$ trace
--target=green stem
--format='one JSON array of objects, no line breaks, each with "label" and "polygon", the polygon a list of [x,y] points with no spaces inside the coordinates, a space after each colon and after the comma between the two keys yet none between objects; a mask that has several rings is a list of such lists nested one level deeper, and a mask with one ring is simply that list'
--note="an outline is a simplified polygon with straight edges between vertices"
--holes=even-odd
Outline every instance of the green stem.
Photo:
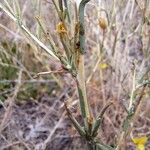
[{"label": "green stem", "polygon": [[85,76],[84,61],[84,55],[80,55],[79,58],[78,70],[77,81],[78,94],[79,94],[80,105],[81,111],[83,118],[88,118],[90,115],[89,108],[88,104],[86,91],[85,80]]},{"label": "green stem", "polygon": [[61,11],[62,13],[63,11],[63,4],[62,0],[59,0],[59,7]]},{"label": "green stem", "polygon": [[91,0],[82,0],[79,6],[79,15],[80,29],[79,35],[80,47],[81,53],[84,53],[85,51],[85,34],[84,19],[84,12],[86,3],[87,3]]},{"label": "green stem", "polygon": [[84,119],[84,123],[85,129],[87,132],[88,134],[89,126],[88,119],[90,118],[90,114],[89,107],[87,99],[86,89],[85,80],[85,76],[84,59],[85,42],[85,36],[84,19],[84,12],[86,3],[87,3],[91,0],[82,0],[79,6],[79,21],[80,25],[79,30],[79,35],[80,49],[79,49],[80,51],[78,64],[78,68],[77,83],[78,91],[79,95],[80,105],[82,116]]},{"label": "green stem", "polygon": [[91,0],[82,0],[79,6],[79,21],[80,25],[79,34],[80,50],[79,60],[78,64],[78,68],[77,83],[79,96],[80,102],[80,106],[82,115],[84,119],[85,122],[90,115],[89,108],[87,100],[86,88],[85,83],[85,77],[84,60],[84,56],[85,42],[84,19],[84,12],[86,3],[87,3]]}]

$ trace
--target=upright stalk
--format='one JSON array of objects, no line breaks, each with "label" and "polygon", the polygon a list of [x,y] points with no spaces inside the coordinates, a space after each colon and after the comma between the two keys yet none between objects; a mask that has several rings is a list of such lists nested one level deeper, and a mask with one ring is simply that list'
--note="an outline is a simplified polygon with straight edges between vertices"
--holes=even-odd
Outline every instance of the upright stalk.
[{"label": "upright stalk", "polygon": [[78,71],[77,80],[77,84],[78,92],[79,96],[80,104],[81,111],[83,118],[88,118],[90,115],[89,107],[87,99],[86,89],[85,80],[85,75],[84,60],[84,55],[81,54],[79,57]]},{"label": "upright stalk", "polygon": [[80,47],[81,53],[84,53],[85,51],[85,34],[84,19],[84,15],[85,5],[91,0],[82,0],[79,6],[79,18],[80,28],[79,35]]},{"label": "upright stalk", "polygon": [[84,120],[84,126],[86,134],[87,146],[88,150],[94,150],[95,148],[95,147],[91,141],[93,140],[90,135],[91,135],[92,127],[93,121],[92,123],[92,118],[90,114],[89,106],[88,104],[86,91],[85,78],[85,70],[84,61],[85,43],[85,34],[84,19],[84,15],[85,5],[91,0],[82,0],[79,6],[79,39],[80,46],[79,51],[80,55],[79,53],[78,69],[77,80],[77,85],[79,97],[81,113]]},{"label": "upright stalk", "polygon": [[82,0],[79,6],[79,25],[80,23],[79,31],[79,35],[80,51],[79,60],[78,64],[78,68],[77,83],[79,96],[81,112],[84,119],[85,127],[89,126],[88,125],[88,119],[90,116],[89,106],[88,104],[86,90],[85,79],[85,75],[84,60],[85,44],[85,35],[84,18],[84,12],[86,3],[87,3],[91,0]]}]

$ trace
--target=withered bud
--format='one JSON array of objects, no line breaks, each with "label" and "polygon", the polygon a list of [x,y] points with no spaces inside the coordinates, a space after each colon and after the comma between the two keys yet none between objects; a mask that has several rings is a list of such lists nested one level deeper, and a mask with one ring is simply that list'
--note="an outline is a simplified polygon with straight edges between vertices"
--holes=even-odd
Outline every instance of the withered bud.
[{"label": "withered bud", "polygon": [[99,26],[104,30],[107,28],[108,24],[106,19],[101,17],[99,20]]},{"label": "withered bud", "polygon": [[62,34],[66,34],[67,32],[67,31],[63,23],[61,22],[59,22],[56,27],[56,29],[57,33]]},{"label": "withered bud", "polygon": [[79,22],[75,24],[75,34],[76,36],[79,32],[80,28],[80,23]]},{"label": "withered bud", "polygon": [[88,118],[88,124],[91,125],[93,124],[93,117],[90,115]]}]

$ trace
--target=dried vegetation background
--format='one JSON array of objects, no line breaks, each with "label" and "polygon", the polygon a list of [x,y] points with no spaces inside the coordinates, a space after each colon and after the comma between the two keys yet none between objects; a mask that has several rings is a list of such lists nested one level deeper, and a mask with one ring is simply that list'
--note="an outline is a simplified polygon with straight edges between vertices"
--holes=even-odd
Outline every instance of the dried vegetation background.
[{"label": "dried vegetation background", "polygon": [[[0,9],[0,150],[70,150],[85,149],[84,140],[80,138],[71,124],[67,116],[62,103],[67,100],[74,115],[78,120],[82,119],[79,113],[78,98],[74,82],[68,74],[62,73],[57,73],[53,72],[61,68],[61,64],[50,57],[31,41],[28,37],[23,34],[15,23],[11,21],[9,17]],[[86,45],[87,51],[85,55],[86,61],[86,73],[88,97],[93,114],[98,114],[103,106],[109,101],[113,101],[114,105],[109,109],[105,115],[101,130],[99,132],[99,136],[102,141],[113,146],[117,143],[118,138],[121,132],[123,121],[126,115],[123,105],[128,106],[131,92],[132,92],[134,79],[133,73],[135,70],[136,78],[135,82],[141,79],[150,80],[149,72],[150,68],[150,5],[149,0],[98,0],[92,0],[87,4],[86,11]],[[47,30],[47,34],[51,34],[58,45],[60,44],[56,32],[56,24],[58,24],[58,17],[51,1],[41,0],[20,0],[23,21],[30,30],[35,35],[47,45],[48,45],[47,39],[42,34],[35,18],[40,16]],[[146,87],[138,114],[133,124],[132,136],[137,137],[145,136],[150,137],[150,88]],[[108,28],[104,31],[99,27],[98,20],[102,18],[106,19],[108,23]],[[124,149],[129,150],[135,150],[136,148],[132,142],[129,135]],[[41,76],[34,78],[36,74],[43,71],[52,71],[51,74]],[[69,0],[71,9],[74,17],[75,4],[73,0]],[[147,150],[150,149],[150,138],[146,145]],[[108,67],[101,67],[105,64]]]}]

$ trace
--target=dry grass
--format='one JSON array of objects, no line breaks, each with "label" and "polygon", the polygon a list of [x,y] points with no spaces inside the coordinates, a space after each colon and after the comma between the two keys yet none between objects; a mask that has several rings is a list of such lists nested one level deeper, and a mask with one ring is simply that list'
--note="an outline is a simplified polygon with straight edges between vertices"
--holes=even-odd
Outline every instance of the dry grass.
[{"label": "dry grass", "polygon": [[[98,136],[103,142],[112,146],[116,145],[121,135],[123,122],[127,114],[124,107],[131,108],[136,90],[136,100],[142,96],[136,115],[133,121],[133,127],[122,147],[122,150],[134,150],[136,148],[131,139],[132,137],[150,136],[150,103],[149,86],[146,86],[142,93],[142,87],[136,89],[144,82],[150,80],[149,76],[150,64],[150,20],[149,15],[150,6],[149,1],[131,0],[108,0],[104,1],[100,0],[92,0],[87,4],[86,13],[86,47],[87,51],[85,55],[87,91],[88,99],[92,108],[93,115],[96,116],[107,102],[114,101],[114,106],[109,109],[105,114],[102,126]],[[62,103],[68,99],[70,108],[76,118],[80,121],[81,117],[79,113],[78,103],[78,99],[74,81],[71,79],[70,75],[60,71],[61,65],[58,61],[52,58],[47,54],[27,36],[25,36],[18,26],[0,9],[0,89],[0,98],[1,104],[0,113],[0,150],[15,149],[41,150],[48,149],[56,150],[63,149],[68,150],[85,149],[84,142],[75,131],[67,117]],[[29,0],[19,0],[21,8],[21,12],[24,23],[32,33],[38,37],[45,45],[49,47],[47,37],[43,35],[35,17],[40,16],[46,29],[47,33],[51,34],[57,44],[63,49],[56,33],[56,25],[58,22],[58,17],[51,1]],[[107,29],[103,30],[99,26],[99,18],[104,18],[108,24]],[[35,79],[34,76],[43,71],[46,72],[52,71],[52,74],[42,75]],[[74,8],[74,1],[70,0],[72,11]],[[150,139],[146,145],[146,149],[150,149]],[[107,67],[102,68],[100,64],[107,64]]]}]

